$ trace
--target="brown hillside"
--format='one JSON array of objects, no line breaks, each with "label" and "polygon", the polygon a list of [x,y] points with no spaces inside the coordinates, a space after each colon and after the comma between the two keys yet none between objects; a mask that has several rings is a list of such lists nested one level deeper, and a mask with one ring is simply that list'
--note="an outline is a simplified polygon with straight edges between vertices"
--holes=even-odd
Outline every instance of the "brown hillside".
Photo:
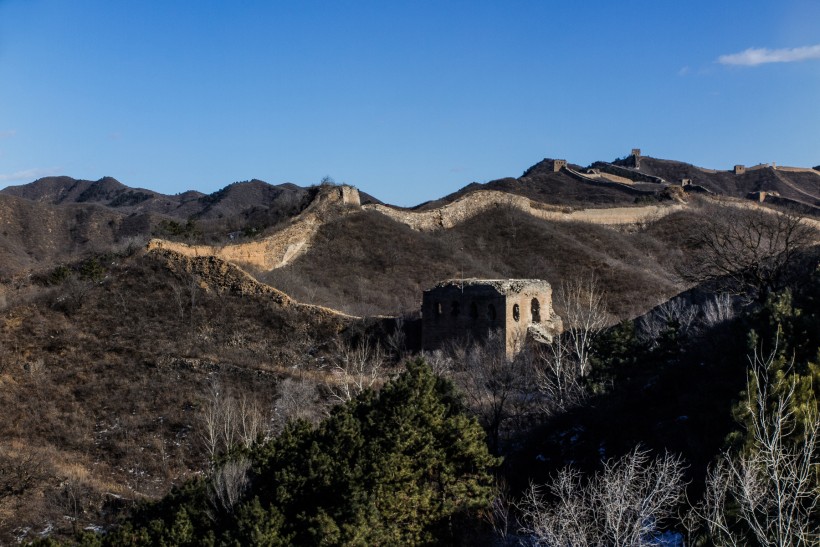
[{"label": "brown hillside", "polygon": [[764,167],[757,169],[747,169],[746,173],[739,175],[727,170],[721,171],[704,169],[681,162],[645,157],[641,157],[640,172],[664,178],[671,183],[679,183],[682,178],[690,178],[693,184],[700,185],[717,194],[745,198],[749,193],[762,191],[778,193],[782,196],[814,205],[820,205],[820,173],[812,170],[796,171],[780,168]]},{"label": "brown hillside", "polygon": [[620,317],[638,315],[684,288],[676,281],[673,267],[688,227],[699,220],[696,212],[674,214],[638,230],[626,232],[594,224],[552,222],[538,219],[512,208],[482,213],[450,230],[429,233],[415,231],[373,211],[343,217],[322,226],[311,244],[310,251],[287,266],[268,272],[254,272],[262,279],[302,299],[361,315],[418,311],[422,290],[443,279],[464,277],[507,278],[545,278],[557,286],[561,281],[595,273],[611,293],[611,311]]},{"label": "brown hillside", "polygon": [[[519,178],[505,178],[492,181],[484,184],[472,183],[457,191],[442,198],[425,203],[415,208],[417,210],[429,210],[454,201],[470,193],[482,190],[495,190],[522,196],[538,202],[554,205],[577,207],[607,207],[631,205],[635,203],[636,195],[618,188],[592,184],[573,178],[564,171],[554,173],[546,165],[552,160],[543,160],[529,169]],[[650,196],[654,192],[647,192]]]},{"label": "brown hillside", "polygon": [[35,202],[7,195],[0,195],[0,220],[2,227],[0,234],[0,277],[5,278],[23,273],[27,270],[66,261],[90,251],[101,251],[112,248],[147,229],[150,223],[137,216],[126,218],[106,208],[96,205],[75,204],[59,206]]},{"label": "brown hillside", "polygon": [[241,393],[258,402],[269,420],[278,380],[306,366],[316,369],[331,342],[352,323],[350,319],[328,310],[297,304],[281,292],[252,280],[238,268],[212,258],[191,259],[165,251],[114,258],[93,281],[76,272],[53,286],[27,285],[8,292],[0,316],[0,450],[0,543],[8,545],[25,526],[37,532],[50,523],[56,532],[73,526],[62,515],[79,516],[78,527],[111,519],[113,511],[138,499],[158,497],[187,477],[205,468],[202,440],[202,407],[210,382],[218,378],[225,389],[241,385]]}]

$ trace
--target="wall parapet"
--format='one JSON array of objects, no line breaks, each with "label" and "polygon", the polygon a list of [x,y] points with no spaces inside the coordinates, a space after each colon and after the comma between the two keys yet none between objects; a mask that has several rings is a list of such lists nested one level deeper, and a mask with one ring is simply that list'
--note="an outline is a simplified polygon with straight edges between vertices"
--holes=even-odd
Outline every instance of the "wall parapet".
[{"label": "wall parapet", "polygon": [[624,167],[605,162],[594,162],[591,167],[605,172],[624,177],[637,182],[646,182],[660,184],[668,184],[663,178],[643,173]]}]

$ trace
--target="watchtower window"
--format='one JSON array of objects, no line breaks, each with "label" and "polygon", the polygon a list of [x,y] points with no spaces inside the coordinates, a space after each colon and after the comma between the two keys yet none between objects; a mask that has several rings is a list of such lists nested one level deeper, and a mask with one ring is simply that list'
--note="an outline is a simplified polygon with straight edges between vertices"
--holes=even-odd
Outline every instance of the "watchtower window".
[{"label": "watchtower window", "polygon": [[479,314],[477,305],[475,302],[471,302],[470,309],[470,316],[473,320],[477,319]]},{"label": "watchtower window", "polygon": [[487,316],[490,321],[495,321],[496,319],[496,310],[494,305],[489,303],[487,311]]},{"label": "watchtower window", "polygon": [[538,323],[541,321],[540,312],[540,304],[537,298],[533,298],[531,302],[531,307],[532,323]]},{"label": "watchtower window", "polygon": [[451,306],[451,314],[453,317],[457,317],[460,313],[460,303],[457,301],[452,301]]},{"label": "watchtower window", "polygon": [[434,311],[436,318],[441,317],[443,313],[443,311],[442,304],[439,302],[435,302],[434,305]]},{"label": "watchtower window", "polygon": [[513,315],[513,318],[517,323],[520,319],[520,308],[518,304],[514,304],[512,311]]}]

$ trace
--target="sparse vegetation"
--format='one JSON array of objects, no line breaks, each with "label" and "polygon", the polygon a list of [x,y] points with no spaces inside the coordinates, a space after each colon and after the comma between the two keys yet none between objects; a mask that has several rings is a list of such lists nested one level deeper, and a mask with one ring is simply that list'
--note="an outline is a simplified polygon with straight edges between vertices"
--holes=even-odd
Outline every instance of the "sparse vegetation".
[{"label": "sparse vegetation", "polygon": [[[761,212],[735,218],[730,213],[750,211],[673,191],[686,206],[674,214],[621,228],[539,220],[511,207],[497,207],[445,230],[418,232],[377,213],[345,208],[345,214],[316,216],[321,227],[307,250],[286,267],[255,274],[277,288],[262,285],[238,268],[215,258],[144,249],[148,235],[211,243],[262,239],[328,189],[245,181],[206,197],[196,193],[161,197],[130,193],[112,179],[80,183],[64,204],[40,204],[0,195],[3,214],[31,227],[29,250],[11,220],[4,229],[0,333],[0,544],[34,540],[88,544],[423,543],[491,544],[492,530],[532,544],[649,544],[663,535],[695,544],[811,544],[817,540],[817,403],[820,297],[814,232],[789,213]],[[567,330],[548,346],[522,342],[514,360],[501,354],[495,336],[423,355],[429,365],[417,361],[420,292],[440,280],[462,276],[544,278],[553,283],[555,307]],[[502,179],[484,187],[520,194],[564,206],[630,205],[635,195],[604,187],[587,188],[536,166],[523,179]],[[741,192],[739,179],[727,173],[706,180],[685,165],[679,168],[699,184]],[[679,167],[641,158],[653,176],[671,177]],[[362,317],[386,313],[401,317],[354,318],[295,301],[327,305]],[[695,507],[687,513],[682,493]]]},{"label": "sparse vegetation", "polygon": [[214,471],[207,481],[193,481],[167,498],[138,510],[133,520],[101,539],[104,545],[160,544],[199,545],[204,543],[270,545],[328,543],[339,544],[423,544],[449,542],[470,532],[459,523],[490,504],[492,492],[491,468],[498,462],[488,454],[480,426],[462,414],[458,398],[450,383],[435,377],[423,362],[409,362],[407,370],[376,393],[368,389],[336,409],[317,428],[296,421],[273,440],[231,457]]}]

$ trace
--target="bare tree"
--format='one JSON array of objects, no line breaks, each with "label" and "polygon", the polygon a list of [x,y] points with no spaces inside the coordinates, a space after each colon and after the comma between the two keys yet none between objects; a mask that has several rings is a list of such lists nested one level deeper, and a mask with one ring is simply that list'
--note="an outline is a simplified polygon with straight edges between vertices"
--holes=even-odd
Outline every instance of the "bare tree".
[{"label": "bare tree", "polygon": [[491,332],[485,341],[452,347],[453,379],[465,394],[469,405],[488,434],[491,449],[498,452],[503,431],[510,422],[533,407],[536,393],[535,384],[533,380],[533,367],[529,352],[521,351],[511,358],[507,357],[505,342],[499,332]]},{"label": "bare tree", "polygon": [[491,527],[496,536],[502,540],[503,544],[510,544],[515,532],[515,501],[510,494],[509,488],[503,478],[497,479],[495,489],[495,496],[490,506],[482,511],[481,516]]},{"label": "bare tree", "polygon": [[711,327],[732,319],[734,316],[734,311],[731,296],[725,292],[714,296],[703,305],[703,322],[707,327]]},{"label": "bare tree", "polygon": [[269,421],[256,398],[252,398],[243,393],[236,401],[238,420],[238,434],[240,443],[245,447],[249,447],[255,442],[261,438],[266,437],[269,432],[267,425]]},{"label": "bare tree", "polygon": [[422,357],[436,375],[444,377],[448,376],[452,373],[454,364],[450,352],[439,349],[435,350],[421,353]]},{"label": "bare tree", "polygon": [[679,269],[683,279],[696,282],[715,280],[720,282],[724,290],[746,295],[754,299],[762,300],[769,292],[780,287],[800,250],[817,239],[816,231],[795,214],[754,208],[728,207],[706,209],[701,229],[690,238],[689,244],[694,252],[694,260]]},{"label": "bare tree", "polygon": [[242,458],[230,460],[213,472],[208,492],[211,503],[215,509],[232,514],[234,509],[245,493],[250,483],[248,475],[251,465],[250,459]]},{"label": "bare tree", "polygon": [[6,445],[0,445],[0,502],[7,498],[20,496],[45,477],[45,467],[43,455],[31,449],[27,449],[23,451],[13,451]]},{"label": "bare tree", "polygon": [[536,545],[565,546],[611,545],[628,547],[657,544],[659,534],[682,501],[685,484],[683,478],[685,466],[681,457],[668,454],[651,459],[647,451],[637,448],[618,460],[606,462],[603,470],[587,481],[578,471],[568,468],[560,470],[546,489],[532,484],[519,506],[522,516],[522,531],[530,537]]},{"label": "bare tree", "polygon": [[560,310],[564,324],[565,333],[568,337],[570,346],[575,354],[581,376],[586,376],[589,371],[591,350],[594,339],[610,322],[611,318],[606,309],[606,303],[605,294],[594,275],[584,279],[578,279],[563,283],[557,293],[556,298],[556,307]]},{"label": "bare tree", "polygon": [[290,422],[294,420],[304,420],[314,423],[319,421],[323,415],[323,406],[319,398],[315,383],[306,379],[285,378],[278,386],[273,411],[273,423],[274,433],[278,433]]},{"label": "bare tree", "polygon": [[60,502],[66,518],[72,522],[72,528],[75,533],[79,530],[79,520],[84,514],[90,492],[90,488],[87,482],[86,471],[78,468],[72,468],[68,472],[60,484]]},{"label": "bare tree", "polygon": [[680,335],[685,335],[695,327],[698,316],[699,308],[695,305],[690,304],[685,298],[673,298],[658,306],[640,319],[639,326],[640,338],[651,347],[655,347],[666,330],[674,327]]},{"label": "bare tree", "polygon": [[188,287],[181,285],[179,282],[173,281],[168,283],[172,293],[172,295],[177,308],[180,322],[184,321],[187,297],[187,291]]},{"label": "bare tree", "polygon": [[[532,484],[519,504],[522,520],[522,532],[531,538],[534,545],[584,547],[595,544],[593,525],[595,520],[590,493],[586,491],[581,473],[570,468],[565,468],[558,472],[547,488]],[[554,500],[545,495],[545,489]]]},{"label": "bare tree", "polygon": [[80,279],[74,276],[70,276],[67,280],[63,282],[59,296],[55,300],[54,305],[68,315],[71,315],[79,311],[88,299],[92,291],[97,285],[92,279]]},{"label": "bare tree", "polygon": [[209,383],[201,417],[201,436],[204,447],[210,461],[213,462],[218,455],[231,449],[236,443],[248,447],[260,438],[269,435],[268,420],[258,401],[245,394],[237,397],[221,385],[217,379]]},{"label": "bare tree", "polygon": [[372,387],[383,378],[386,358],[379,344],[372,344],[367,340],[356,346],[342,345],[340,344],[335,363],[330,376],[326,383],[332,397],[341,402],[349,401],[365,390]]},{"label": "bare tree", "polygon": [[220,444],[220,437],[222,413],[223,395],[218,382],[212,380],[209,384],[205,402],[201,418],[201,436],[209,461],[213,461],[219,452]]},{"label": "bare tree", "polygon": [[404,331],[404,317],[397,317],[395,323],[393,331],[388,335],[386,340],[388,349],[399,362],[404,357],[406,349],[406,335]]},{"label": "bare tree", "polygon": [[[795,412],[796,377],[792,375],[784,391],[775,394],[770,372],[776,357],[776,349],[765,359],[757,351],[751,359],[748,396],[745,405],[751,420],[749,428],[752,444],[749,450],[735,456],[725,453],[709,471],[705,500],[695,509],[716,543],[728,545],[747,545],[751,538],[761,545],[793,546],[817,545],[820,540],[820,524],[817,517],[818,491],[820,417],[815,399],[800,407],[804,415],[798,421]],[[802,438],[797,439],[798,428]]]},{"label": "bare tree", "polygon": [[558,412],[562,412],[578,405],[586,398],[586,390],[583,385],[577,357],[566,336],[556,336],[551,344],[539,345],[535,350],[535,357],[534,376],[536,385],[543,397],[540,402],[541,410],[548,415]]}]

